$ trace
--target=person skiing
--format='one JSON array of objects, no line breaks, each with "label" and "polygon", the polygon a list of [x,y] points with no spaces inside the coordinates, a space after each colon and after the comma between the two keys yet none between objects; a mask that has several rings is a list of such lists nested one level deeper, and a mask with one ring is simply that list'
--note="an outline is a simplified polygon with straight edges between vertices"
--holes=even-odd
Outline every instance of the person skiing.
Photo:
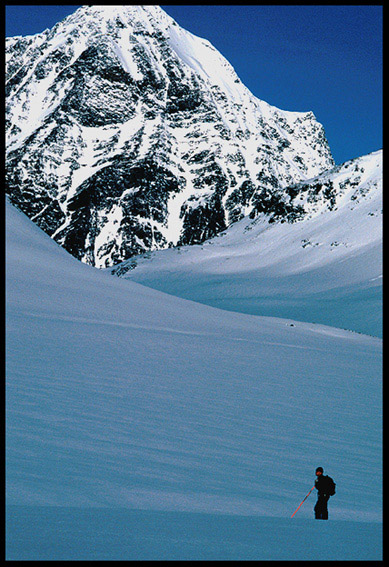
[{"label": "person skiing", "polygon": [[321,519],[328,520],[328,511],[327,504],[330,497],[335,494],[335,484],[332,478],[323,474],[323,468],[319,466],[316,470],[316,474],[315,487],[318,492],[318,498],[314,508],[315,515],[315,519]]}]

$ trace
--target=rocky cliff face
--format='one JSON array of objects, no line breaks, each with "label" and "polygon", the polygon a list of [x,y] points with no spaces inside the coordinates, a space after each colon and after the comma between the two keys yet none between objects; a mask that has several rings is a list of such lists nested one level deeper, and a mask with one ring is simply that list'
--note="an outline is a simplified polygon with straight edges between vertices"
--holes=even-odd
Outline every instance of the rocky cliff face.
[{"label": "rocky cliff face", "polygon": [[[241,82],[228,62],[207,42],[182,29],[159,6],[84,6],[50,30],[34,36],[7,38],[7,170],[6,191],[13,203],[77,258],[96,267],[108,267],[142,252],[183,244],[200,243],[248,214],[255,215],[283,194],[285,188],[314,177],[334,165],[323,129],[311,112],[303,113],[282,111],[254,97]],[[280,208],[278,218],[292,220],[304,211]]]}]

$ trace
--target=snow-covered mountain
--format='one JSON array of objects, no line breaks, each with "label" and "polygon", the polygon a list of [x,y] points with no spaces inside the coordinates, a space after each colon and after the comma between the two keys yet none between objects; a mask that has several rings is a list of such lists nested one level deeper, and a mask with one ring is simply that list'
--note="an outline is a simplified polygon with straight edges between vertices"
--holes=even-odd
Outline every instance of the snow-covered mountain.
[{"label": "snow-covered mountain", "polygon": [[[250,213],[281,202],[284,188],[313,177],[334,165],[323,129],[311,112],[289,112],[278,109],[254,97],[242,83],[229,63],[210,43],[184,30],[158,6],[123,6],[84,6],[51,29],[37,35],[7,39],[7,193],[14,204],[77,258],[96,267],[111,266],[136,254],[173,245],[200,243]],[[283,207],[282,202],[278,210],[280,218],[293,219],[301,213],[301,207]],[[332,194],[323,192],[321,197],[330,203]]]},{"label": "snow-covered mountain", "polygon": [[[35,36],[7,38],[6,353],[7,560],[382,560],[382,340],[344,328],[380,336],[382,308],[382,151],[335,166],[322,128],[311,113],[284,112],[252,96],[229,64],[209,43],[182,29],[157,6],[84,6],[53,28]],[[291,515],[311,487],[318,464],[336,480],[337,493],[330,501],[330,522],[313,522],[313,494],[292,520]]]},{"label": "snow-covered mountain", "polygon": [[[154,252],[129,259],[111,270],[118,275],[175,295],[226,309],[254,314],[290,317],[298,320],[313,321],[380,336],[382,332],[382,152],[378,151],[336,167],[314,178],[286,188],[282,194],[280,200],[270,199],[265,212],[253,211],[254,218],[246,217],[204,244]],[[286,210],[300,211],[293,224],[281,221]]]},{"label": "snow-covered mountain", "polygon": [[[373,560],[382,558],[382,382],[381,339],[315,324],[228,312],[168,295],[82,264],[60,247],[22,213],[6,203],[6,263],[7,489],[7,556],[8,560],[130,559]],[[293,519],[289,518],[313,484],[315,470],[320,464],[335,480],[338,489],[330,501],[330,522],[313,521],[313,493]]]}]

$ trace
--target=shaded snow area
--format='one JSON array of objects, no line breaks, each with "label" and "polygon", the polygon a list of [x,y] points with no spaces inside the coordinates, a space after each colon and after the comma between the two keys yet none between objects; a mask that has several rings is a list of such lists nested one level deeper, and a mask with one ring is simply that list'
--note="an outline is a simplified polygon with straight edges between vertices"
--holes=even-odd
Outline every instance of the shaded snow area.
[{"label": "shaded snow area", "polygon": [[10,507],[7,520],[9,533],[8,556],[10,560],[14,559],[61,560],[135,560],[143,561],[186,560],[196,561],[209,560],[340,560],[379,560],[382,534],[381,525],[373,523],[348,521],[316,522],[312,520],[269,517],[144,510],[38,507]]},{"label": "shaded snow area", "polygon": [[[230,312],[168,295],[85,265],[69,255],[25,216],[7,203],[6,357],[7,541],[7,560],[221,559],[359,560],[381,559],[381,420],[381,339],[317,324]],[[329,501],[330,521],[313,520],[314,493],[309,497],[292,520],[290,516],[313,485],[315,468],[320,465],[336,480],[338,493]]]}]

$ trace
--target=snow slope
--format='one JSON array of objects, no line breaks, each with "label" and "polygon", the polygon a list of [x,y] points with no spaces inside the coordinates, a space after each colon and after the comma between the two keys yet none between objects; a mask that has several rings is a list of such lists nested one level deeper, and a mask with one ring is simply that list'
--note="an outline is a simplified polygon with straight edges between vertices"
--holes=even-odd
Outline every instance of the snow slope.
[{"label": "snow slope", "polygon": [[[381,558],[381,339],[324,326],[229,312],[174,297],[92,268],[77,261],[7,202],[6,328],[7,494],[7,559],[140,559],[144,558],[375,559]],[[319,464],[337,481],[337,494],[330,501],[330,523],[312,520],[313,495],[291,521],[290,516],[313,483],[314,471]]]},{"label": "snow slope", "polygon": [[[225,309],[253,314],[277,316],[331,325],[382,337],[382,150],[373,153],[347,162],[315,178],[288,189],[299,203],[303,204],[307,214],[304,219],[293,223],[269,223],[269,216],[262,214],[253,220],[247,217],[201,245],[183,247],[155,252],[131,259],[114,268],[113,272],[123,277],[171,294]],[[330,190],[332,195],[330,208],[321,194]]]}]

